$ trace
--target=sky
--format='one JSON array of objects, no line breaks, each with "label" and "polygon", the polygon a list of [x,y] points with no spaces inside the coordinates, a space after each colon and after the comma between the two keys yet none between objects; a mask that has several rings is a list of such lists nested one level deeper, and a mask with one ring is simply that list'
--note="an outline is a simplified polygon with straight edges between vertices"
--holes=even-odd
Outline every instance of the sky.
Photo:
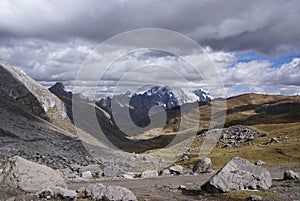
[{"label": "sky", "polygon": [[[135,29],[154,28],[166,29],[185,35],[200,45],[218,70],[228,97],[244,93],[258,93],[292,95],[300,94],[300,28],[299,24],[300,14],[300,3],[296,0],[259,0],[249,1],[231,0],[227,1],[215,0],[130,0],[77,0],[71,1],[47,0],[0,0],[0,58],[17,68],[48,88],[56,82],[63,82],[68,89],[72,89],[83,62],[104,42],[118,35]],[[110,68],[103,66],[97,68],[107,68],[105,77],[97,87],[97,92],[102,96],[114,95],[120,79],[128,79],[122,84],[122,89],[133,90],[132,83],[160,80],[184,89],[187,93],[197,88],[207,88],[207,90],[219,90],[207,87],[201,78],[191,71],[184,61],[188,60],[199,61],[192,53],[177,55],[162,51],[138,50],[132,53],[121,48],[117,51],[107,53],[122,55]],[[88,95],[94,91],[93,83],[89,82],[87,77],[82,91]],[[151,67],[135,68],[144,63],[167,66],[167,68]],[[180,81],[179,76],[186,78]],[[152,80],[144,79],[152,76]]]}]

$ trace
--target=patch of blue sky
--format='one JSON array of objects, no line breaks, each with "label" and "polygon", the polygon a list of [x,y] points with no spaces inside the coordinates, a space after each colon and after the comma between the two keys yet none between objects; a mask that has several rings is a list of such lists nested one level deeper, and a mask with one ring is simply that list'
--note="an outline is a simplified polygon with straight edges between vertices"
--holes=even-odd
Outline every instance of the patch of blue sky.
[{"label": "patch of blue sky", "polygon": [[[237,61],[236,63],[244,62],[247,63],[253,61],[267,61],[271,63],[272,63],[272,67],[277,68],[275,67],[279,67],[284,64],[287,63],[291,62],[293,59],[294,58],[300,58],[300,52],[282,56],[274,58],[263,55],[256,52],[250,51],[248,52],[236,52],[235,55],[236,59],[237,57]],[[230,67],[228,68],[235,66],[233,65],[227,67]]]}]

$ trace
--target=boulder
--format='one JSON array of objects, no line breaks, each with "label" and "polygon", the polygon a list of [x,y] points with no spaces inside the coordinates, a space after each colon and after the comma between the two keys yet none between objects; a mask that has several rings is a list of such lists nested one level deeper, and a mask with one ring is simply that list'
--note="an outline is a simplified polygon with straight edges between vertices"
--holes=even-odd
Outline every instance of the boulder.
[{"label": "boulder", "polygon": [[169,169],[163,169],[160,174],[163,175],[170,175],[171,173]]},{"label": "boulder", "polygon": [[261,165],[265,164],[265,162],[261,160],[257,160],[255,163],[255,165],[259,166],[263,166]]},{"label": "boulder", "polygon": [[15,188],[19,188],[26,192],[30,192],[35,193],[45,189],[50,186],[58,186],[65,187],[66,185],[62,175],[58,172],[44,165],[41,165],[27,160],[18,156],[13,156],[15,157],[10,158],[5,165],[3,172],[0,177],[0,182],[10,187]]},{"label": "boulder", "polygon": [[37,194],[39,197],[40,198],[44,198],[48,199],[52,197],[55,197],[70,200],[77,200],[77,193],[75,191],[66,189],[65,188],[57,187],[50,187],[48,188],[37,193]]},{"label": "boulder", "polygon": [[169,168],[169,169],[172,175],[173,174],[177,174],[175,175],[183,174],[183,167],[179,165],[176,165]]},{"label": "boulder", "polygon": [[193,170],[194,174],[195,172],[199,173],[203,173],[207,172],[211,169],[212,163],[211,159],[207,157],[204,158],[199,160],[195,162],[194,167],[193,165]]},{"label": "boulder", "polygon": [[295,172],[291,170],[288,170],[284,172],[283,177],[284,180],[295,180],[300,179],[299,175]]},{"label": "boulder", "polygon": [[86,171],[90,171],[91,172],[93,176],[100,176],[104,173],[103,172],[100,166],[101,165],[95,164],[89,164],[91,165],[81,167],[79,170],[79,173],[82,173]]},{"label": "boulder", "polygon": [[157,177],[158,176],[158,172],[155,170],[145,170],[143,173],[142,171],[141,178],[148,178]]},{"label": "boulder", "polygon": [[119,170],[117,168],[113,167],[105,167],[103,170],[103,175],[107,177],[117,177],[119,174]]},{"label": "boulder", "polygon": [[91,172],[90,171],[86,171],[81,173],[81,177],[84,179],[92,179],[93,177]]},{"label": "boulder", "polygon": [[137,199],[135,195],[128,189],[123,187],[117,186],[105,186],[100,183],[95,183],[97,184],[91,184],[86,187],[85,194],[86,197],[92,199],[99,200],[103,200],[106,198],[111,201],[137,201]]},{"label": "boulder", "polygon": [[235,157],[228,163],[207,182],[201,187],[203,190],[211,193],[228,192],[235,190],[266,190],[270,188],[272,184],[272,178],[269,172],[265,169],[260,166],[257,166],[244,159],[237,157]]}]

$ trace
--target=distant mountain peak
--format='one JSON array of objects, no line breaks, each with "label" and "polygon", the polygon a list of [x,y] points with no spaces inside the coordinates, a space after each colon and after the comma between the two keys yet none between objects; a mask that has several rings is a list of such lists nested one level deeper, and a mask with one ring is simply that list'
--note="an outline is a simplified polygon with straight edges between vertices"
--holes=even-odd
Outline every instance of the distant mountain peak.
[{"label": "distant mountain peak", "polygon": [[201,89],[197,89],[192,92],[198,97],[198,101],[201,102],[207,102],[212,100],[212,98],[209,93],[209,92],[206,91],[200,88]]},{"label": "distant mountain peak", "polygon": [[66,89],[63,83],[62,82],[59,82],[55,83],[51,88],[50,86],[49,91],[59,97],[65,97],[72,98],[72,93],[68,91],[66,91]]}]

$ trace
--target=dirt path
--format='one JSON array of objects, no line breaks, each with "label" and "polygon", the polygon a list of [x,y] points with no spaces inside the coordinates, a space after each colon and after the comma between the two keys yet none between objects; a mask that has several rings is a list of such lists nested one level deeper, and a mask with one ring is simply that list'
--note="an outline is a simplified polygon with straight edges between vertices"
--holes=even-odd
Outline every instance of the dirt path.
[{"label": "dirt path", "polygon": [[[120,179],[90,182],[77,182],[79,183],[72,182],[68,184],[68,188],[74,190],[84,187],[91,183],[100,182],[105,185],[116,185],[128,188],[141,200],[149,201],[174,200],[180,201],[193,200],[232,200],[228,198],[223,196],[208,196],[203,197],[199,191],[201,187],[208,179],[214,175],[216,171],[212,173],[201,174],[196,176],[191,175],[177,176],[162,176],[153,178],[143,179],[134,179],[130,180]],[[287,184],[275,181],[282,178],[282,172],[286,169],[292,168],[299,173],[300,165],[296,165],[291,167],[266,167],[270,172],[273,179],[275,179],[273,183],[275,185],[268,191],[271,193],[275,192],[277,194],[273,197],[267,198],[264,200],[295,200],[299,199],[298,191],[300,193],[300,184]],[[182,190],[177,188],[181,185],[185,186],[188,190]]]},{"label": "dirt path", "polygon": [[[208,174],[203,174],[195,176],[191,175],[179,176],[162,176],[154,178],[140,179],[124,180],[126,179],[117,180],[113,180],[101,181],[102,184],[107,185],[116,185],[120,186],[125,187],[133,191],[137,197],[143,200],[189,200],[193,199],[189,196],[183,195],[181,191],[178,190],[178,186],[183,185],[190,188],[200,189],[200,186],[206,182],[210,177],[214,175],[214,173],[206,173]],[[90,183],[84,182],[78,183],[69,183],[67,188],[75,190],[88,185]]]}]

